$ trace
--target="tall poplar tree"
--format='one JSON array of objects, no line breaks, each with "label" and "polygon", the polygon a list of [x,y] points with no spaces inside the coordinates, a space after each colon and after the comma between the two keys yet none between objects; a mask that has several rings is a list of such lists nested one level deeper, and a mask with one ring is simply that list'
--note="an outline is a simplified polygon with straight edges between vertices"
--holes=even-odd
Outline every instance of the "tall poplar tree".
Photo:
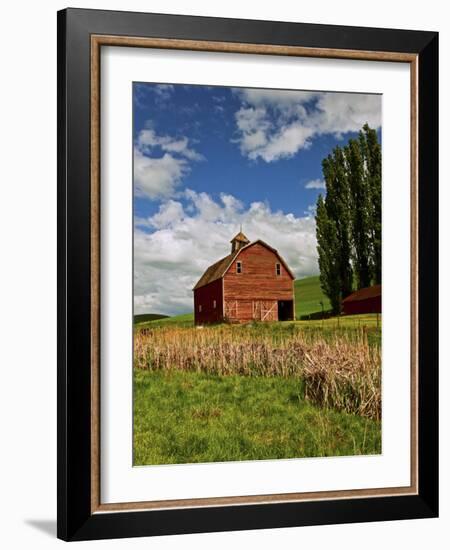
[{"label": "tall poplar tree", "polygon": [[321,286],[324,292],[328,297],[334,314],[340,313],[341,303],[341,296],[339,266],[338,247],[337,231],[334,221],[329,218],[323,197],[319,195],[317,203],[316,214],[316,218],[318,257],[320,276],[320,280]]},{"label": "tall poplar tree", "polygon": [[349,210],[349,216],[351,225],[352,247],[352,255],[357,288],[362,288],[370,286],[371,282],[371,261],[372,251],[370,234],[371,230],[371,216],[369,211],[370,205],[370,192],[369,185],[365,173],[364,150],[361,146],[361,140],[350,139],[345,149],[346,170],[348,175],[350,193]]},{"label": "tall poplar tree", "polygon": [[353,272],[351,262],[351,246],[350,207],[350,192],[348,180],[348,176],[345,169],[345,162],[343,149],[336,147],[331,155],[324,159],[322,163],[324,177],[327,191],[325,201],[325,205],[328,217],[333,220],[336,233],[337,244],[336,255],[338,265],[339,275],[340,294],[342,299],[352,292]]},{"label": "tall poplar tree", "polygon": [[371,251],[371,257],[372,279],[375,284],[380,284],[381,280],[382,258],[381,259],[382,245],[382,217],[381,219],[382,164],[381,145],[378,140],[377,131],[365,124],[359,136],[361,147],[364,152],[365,166],[365,179],[366,179],[370,197],[368,210],[370,231]]},{"label": "tall poplar tree", "polygon": [[359,134],[358,139],[350,139],[345,148],[337,147],[321,162],[326,186],[326,197],[318,197],[316,215],[316,232],[318,248],[321,287],[330,300],[334,313],[340,313],[342,299],[352,292],[354,286],[360,288],[381,282],[381,148],[376,131],[365,124]]}]

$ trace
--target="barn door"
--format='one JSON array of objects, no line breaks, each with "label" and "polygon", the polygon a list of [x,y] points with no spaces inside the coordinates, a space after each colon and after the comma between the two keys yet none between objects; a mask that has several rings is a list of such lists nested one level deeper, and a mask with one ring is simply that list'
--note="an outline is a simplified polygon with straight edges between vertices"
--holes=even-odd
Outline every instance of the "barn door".
[{"label": "barn door", "polygon": [[277,301],[265,301],[259,300],[257,301],[253,301],[253,319],[259,321],[277,321]]},{"label": "barn door", "polygon": [[237,312],[238,314],[237,307],[237,300],[229,300],[225,301],[225,318],[230,320],[238,318],[237,317]]},{"label": "barn door", "polygon": [[261,321],[272,321],[277,320],[277,302],[269,302],[265,301],[267,302],[262,302],[261,313]]}]

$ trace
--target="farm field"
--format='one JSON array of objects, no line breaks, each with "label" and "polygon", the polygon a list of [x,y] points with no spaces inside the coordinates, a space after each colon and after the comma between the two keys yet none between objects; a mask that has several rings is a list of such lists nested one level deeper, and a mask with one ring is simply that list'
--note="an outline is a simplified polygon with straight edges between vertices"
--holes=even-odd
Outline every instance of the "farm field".
[{"label": "farm field", "polygon": [[134,465],[212,462],[223,461],[368,454],[381,453],[380,422],[330,409],[321,409],[304,400],[302,382],[294,378],[208,375],[204,373],[180,371],[156,371],[135,369],[134,382]]},{"label": "farm field", "polygon": [[[313,329],[326,328],[335,330],[361,328],[381,328],[381,314],[377,321],[377,314],[363,314],[337,317],[329,317],[324,319],[288,321],[273,323],[266,323],[267,327],[277,325],[288,326],[293,325],[307,329]],[[194,327],[194,318],[192,313],[188,313],[181,315],[154,320],[135,323],[136,329],[163,327],[167,326],[180,327]]]},{"label": "farm field", "polygon": [[381,452],[381,378],[380,329],[354,323],[334,325],[330,321],[303,321],[279,323],[252,323],[248,325],[220,325],[194,329],[191,320],[183,316],[179,320],[172,318],[146,323],[135,330],[134,435],[134,464],[154,464],[340,455],[373,454]]}]

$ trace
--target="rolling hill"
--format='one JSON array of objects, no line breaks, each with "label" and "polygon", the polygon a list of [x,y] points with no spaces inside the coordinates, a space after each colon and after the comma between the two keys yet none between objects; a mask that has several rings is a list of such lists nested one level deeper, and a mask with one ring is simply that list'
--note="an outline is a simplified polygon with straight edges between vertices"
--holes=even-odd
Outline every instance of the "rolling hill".
[{"label": "rolling hill", "polygon": [[295,294],[295,300],[296,318],[299,319],[302,317],[317,314],[317,316],[321,316],[322,309],[320,302],[323,301],[324,312],[330,309],[330,303],[327,297],[324,295],[320,286],[319,276],[312,276],[305,278],[296,280],[294,284]]},{"label": "rolling hill", "polygon": [[160,316],[156,319],[139,322],[137,323],[135,320],[135,325],[138,325],[139,329],[149,326],[153,327],[158,326],[169,326],[173,325],[182,326],[193,326],[194,316],[193,312],[187,313],[169,317],[170,316]]},{"label": "rolling hill", "polygon": [[167,315],[151,313],[146,313],[148,314],[140,314],[134,315],[134,324],[138,324],[150,321],[154,321],[166,318],[168,318],[168,316]]}]

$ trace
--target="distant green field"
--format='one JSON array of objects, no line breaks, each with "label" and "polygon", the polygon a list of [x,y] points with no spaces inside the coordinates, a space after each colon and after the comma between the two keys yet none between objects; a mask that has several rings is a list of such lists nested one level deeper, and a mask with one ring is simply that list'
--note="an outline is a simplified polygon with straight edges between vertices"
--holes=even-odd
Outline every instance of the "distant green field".
[{"label": "distant green field", "polygon": [[323,301],[324,312],[330,310],[331,306],[328,298],[324,295],[320,286],[319,276],[314,276],[296,280],[294,284],[295,292],[295,300],[296,318],[299,319],[303,316],[314,314],[320,314],[322,310],[320,302]]},{"label": "distant green field", "polygon": [[138,324],[139,329],[148,327],[171,326],[183,326],[187,327],[189,326],[193,326],[194,317],[194,313],[188,313],[175,316],[162,318],[156,320],[144,322]]},{"label": "distant green field", "polygon": [[148,314],[140,314],[134,315],[134,322],[135,324],[139,324],[144,322],[153,321],[166,318],[168,317],[167,315],[151,313],[146,313]]}]

